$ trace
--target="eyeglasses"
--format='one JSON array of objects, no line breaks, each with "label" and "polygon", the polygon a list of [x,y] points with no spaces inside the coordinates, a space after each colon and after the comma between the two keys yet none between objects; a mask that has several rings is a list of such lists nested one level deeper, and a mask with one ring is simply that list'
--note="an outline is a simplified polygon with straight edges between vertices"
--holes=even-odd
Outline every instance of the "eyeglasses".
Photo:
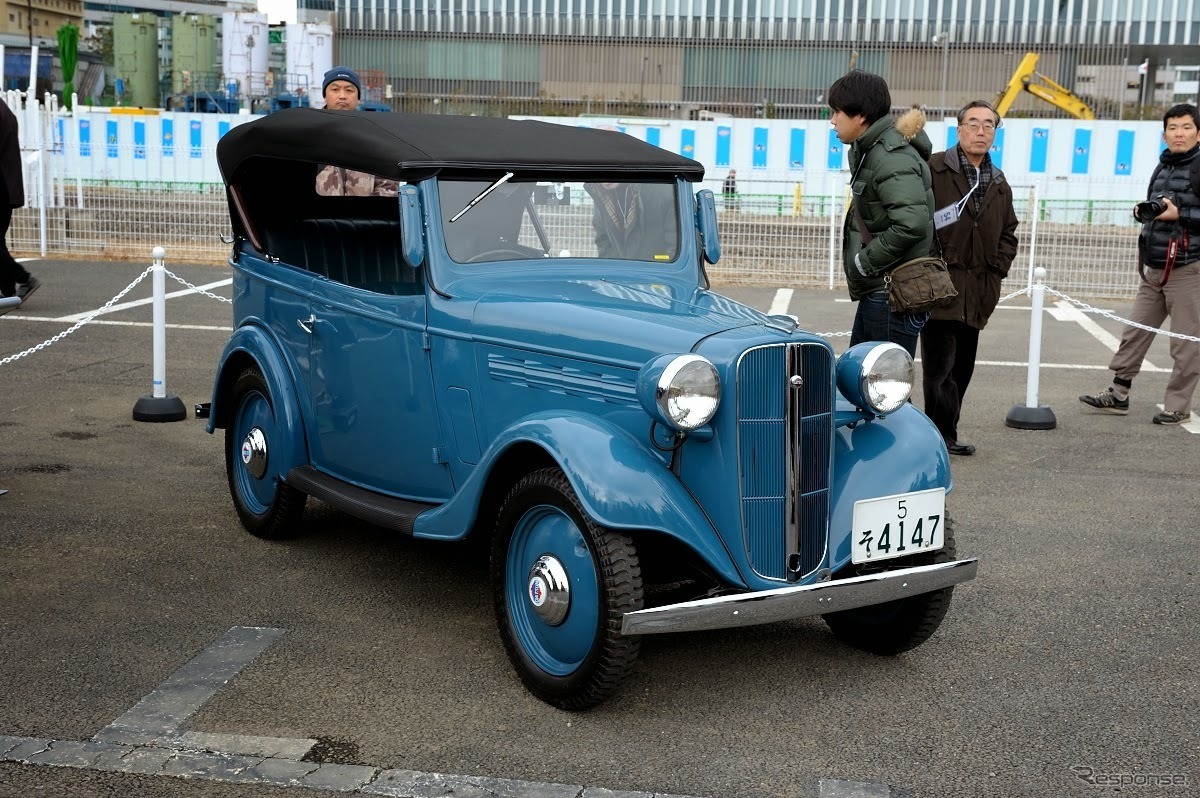
[{"label": "eyeglasses", "polygon": [[982,130],[990,133],[995,131],[1000,126],[990,121],[983,121],[970,120],[960,123],[960,127],[965,127],[973,131],[977,131]]}]

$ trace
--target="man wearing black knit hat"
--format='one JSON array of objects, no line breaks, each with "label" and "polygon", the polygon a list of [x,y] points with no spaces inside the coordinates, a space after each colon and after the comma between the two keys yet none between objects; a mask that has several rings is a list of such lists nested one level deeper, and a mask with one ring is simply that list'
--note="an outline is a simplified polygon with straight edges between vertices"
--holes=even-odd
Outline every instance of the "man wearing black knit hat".
[{"label": "man wearing black knit hat", "polygon": [[[324,166],[318,175],[316,182],[317,193],[326,196],[396,196],[398,191],[398,181],[335,166]],[[361,80],[355,71],[345,66],[336,66],[325,73],[322,88],[322,94],[327,109],[342,111],[355,111],[361,99]]]}]

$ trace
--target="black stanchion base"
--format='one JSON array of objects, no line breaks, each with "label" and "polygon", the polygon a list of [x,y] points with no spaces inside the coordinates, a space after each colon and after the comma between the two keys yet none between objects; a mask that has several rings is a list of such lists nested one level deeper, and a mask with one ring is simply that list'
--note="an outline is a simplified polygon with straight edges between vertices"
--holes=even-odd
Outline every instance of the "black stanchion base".
[{"label": "black stanchion base", "polygon": [[1056,418],[1052,410],[1047,406],[1029,407],[1019,403],[1011,409],[1006,417],[1006,425],[1013,428],[1028,430],[1048,430],[1056,428]]},{"label": "black stanchion base", "polygon": [[187,416],[186,408],[183,402],[178,396],[170,395],[163,397],[143,396],[137,400],[132,412],[134,421],[151,422],[169,422],[185,420]]}]

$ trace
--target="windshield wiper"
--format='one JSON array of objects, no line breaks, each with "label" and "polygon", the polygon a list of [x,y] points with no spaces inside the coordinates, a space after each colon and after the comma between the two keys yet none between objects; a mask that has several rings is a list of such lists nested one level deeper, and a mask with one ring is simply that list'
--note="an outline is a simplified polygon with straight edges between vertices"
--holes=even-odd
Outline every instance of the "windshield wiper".
[{"label": "windshield wiper", "polygon": [[514,173],[508,172],[492,184],[485,189],[473,199],[461,210],[452,217],[448,222],[452,223],[456,221],[489,194],[513,177]]}]

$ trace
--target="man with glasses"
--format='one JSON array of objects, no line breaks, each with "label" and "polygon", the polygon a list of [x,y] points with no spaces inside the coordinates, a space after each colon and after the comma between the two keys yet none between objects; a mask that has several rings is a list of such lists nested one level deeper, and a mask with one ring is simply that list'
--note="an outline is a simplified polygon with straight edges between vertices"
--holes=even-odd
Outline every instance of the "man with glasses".
[{"label": "man with glasses", "polygon": [[1011,187],[989,156],[1001,120],[989,102],[971,101],[958,114],[958,144],[953,148],[933,155],[930,161],[936,209],[934,253],[943,255],[958,294],[950,305],[934,309],[920,336],[925,412],[941,432],[951,455],[972,455],[976,446],[958,440],[958,427],[963,401],[974,370],[979,335],[996,306],[1001,293],[1001,281],[1006,277],[1017,252],[1016,218]]}]

